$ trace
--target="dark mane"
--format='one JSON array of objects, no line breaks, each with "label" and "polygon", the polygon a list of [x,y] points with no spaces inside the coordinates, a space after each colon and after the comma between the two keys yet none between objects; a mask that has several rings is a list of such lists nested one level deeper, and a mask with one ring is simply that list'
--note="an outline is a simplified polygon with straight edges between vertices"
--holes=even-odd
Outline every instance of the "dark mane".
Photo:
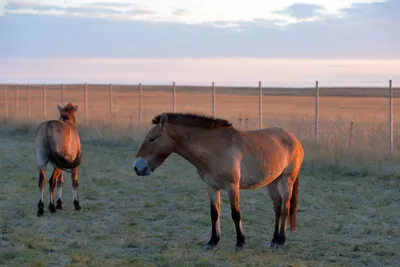
[{"label": "dark mane", "polygon": [[224,119],[219,118],[215,118],[203,115],[196,114],[190,113],[163,113],[156,116],[152,119],[152,124],[159,124],[162,114],[166,114],[168,119],[168,123],[179,125],[186,125],[195,127],[215,129],[216,128],[232,127],[232,124],[228,121]]}]

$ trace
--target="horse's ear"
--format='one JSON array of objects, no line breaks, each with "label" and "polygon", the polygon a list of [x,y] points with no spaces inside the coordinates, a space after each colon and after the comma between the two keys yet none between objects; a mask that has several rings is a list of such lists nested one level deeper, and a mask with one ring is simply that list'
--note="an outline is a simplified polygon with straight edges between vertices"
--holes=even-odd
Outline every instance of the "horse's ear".
[{"label": "horse's ear", "polygon": [[161,128],[164,128],[165,125],[168,121],[168,117],[166,113],[163,113],[165,114],[161,114],[163,115],[161,116],[159,124]]},{"label": "horse's ear", "polygon": [[76,112],[78,109],[78,105],[74,105],[76,106],[73,106],[73,108]]},{"label": "horse's ear", "polygon": [[59,111],[60,112],[64,111],[62,110],[64,109],[57,104],[57,107]]}]

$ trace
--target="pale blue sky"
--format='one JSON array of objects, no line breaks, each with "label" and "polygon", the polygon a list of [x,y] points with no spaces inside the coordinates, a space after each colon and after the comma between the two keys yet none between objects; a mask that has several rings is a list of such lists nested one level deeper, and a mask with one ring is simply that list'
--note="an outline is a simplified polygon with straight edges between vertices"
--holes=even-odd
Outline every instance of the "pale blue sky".
[{"label": "pale blue sky", "polygon": [[[305,0],[301,1],[285,0],[275,1],[245,0],[168,0],[139,0],[114,2],[105,0],[94,1],[78,0],[68,1],[48,0],[0,1],[0,66],[2,70],[0,80],[15,81],[32,77],[32,73],[18,72],[25,60],[40,59],[42,63],[44,59],[74,60],[92,58],[102,59],[99,64],[112,73],[118,72],[115,64],[106,63],[105,58],[122,58],[134,60],[136,58],[167,58],[171,65],[183,58],[245,58],[246,67],[252,66],[248,58],[258,59],[262,58],[271,65],[271,58],[302,59],[304,63],[303,70],[315,59],[329,59],[336,68],[322,65],[330,75],[339,68],[335,60],[350,60],[346,64],[341,61],[342,66],[352,66],[351,60],[378,60],[378,68],[388,68],[394,64],[383,66],[388,58],[397,62],[400,58],[400,0]],[[55,75],[61,80],[77,80],[80,76],[72,73]],[[400,76],[398,72],[394,70],[375,78],[381,80]],[[284,77],[283,67],[280,73],[271,73],[263,75],[260,79]],[[214,73],[215,79],[226,75],[225,66],[221,65]],[[42,70],[45,74],[48,67],[57,72],[54,60],[49,60]],[[140,77],[134,75],[139,71],[135,64],[130,64],[130,70],[136,81]],[[170,74],[172,79],[184,78],[186,74],[178,72]],[[164,81],[157,72],[153,72],[155,83]],[[88,78],[95,74],[96,70],[86,69]],[[372,76],[366,74],[365,78],[355,75],[354,80],[365,79]],[[157,70],[156,65],[147,67],[149,72]],[[354,72],[354,68],[346,67],[350,74]],[[238,66],[234,73],[243,73]],[[102,79],[114,80],[115,76],[106,77]],[[236,75],[232,74],[232,83],[235,83]],[[12,64],[13,68],[7,68],[7,64]],[[242,80],[251,79],[242,76]],[[197,69],[197,76],[202,74]]]}]

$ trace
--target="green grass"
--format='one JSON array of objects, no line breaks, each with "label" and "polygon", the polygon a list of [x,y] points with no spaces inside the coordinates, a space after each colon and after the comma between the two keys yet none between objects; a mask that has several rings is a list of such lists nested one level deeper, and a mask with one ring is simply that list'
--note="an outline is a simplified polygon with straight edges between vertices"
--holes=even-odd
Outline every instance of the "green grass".
[{"label": "green grass", "polygon": [[49,188],[47,182],[45,194],[45,213],[43,218],[36,217],[39,192],[33,146],[33,133],[28,126],[20,127],[17,131],[3,127],[0,133],[0,150],[4,156],[0,157],[0,217],[0,266],[7,266],[397,266],[400,259],[400,177],[397,173],[388,174],[370,171],[352,171],[348,169],[316,167],[307,161],[301,173],[297,233],[288,232],[286,247],[278,251],[266,248],[273,234],[274,220],[272,204],[265,189],[241,191],[241,205],[244,229],[247,239],[247,246],[243,252],[234,252],[235,232],[226,195],[222,193],[221,220],[222,239],[214,252],[204,252],[203,247],[209,238],[211,229],[208,200],[205,183],[199,179],[195,169],[180,157],[173,155],[149,177],[139,177],[134,174],[132,164],[141,135],[131,137],[121,141],[112,138],[108,141],[83,133],[84,163],[81,168],[79,179],[79,189],[82,211],[73,211],[71,181],[67,173],[65,177],[63,210],[51,215],[48,210]]}]

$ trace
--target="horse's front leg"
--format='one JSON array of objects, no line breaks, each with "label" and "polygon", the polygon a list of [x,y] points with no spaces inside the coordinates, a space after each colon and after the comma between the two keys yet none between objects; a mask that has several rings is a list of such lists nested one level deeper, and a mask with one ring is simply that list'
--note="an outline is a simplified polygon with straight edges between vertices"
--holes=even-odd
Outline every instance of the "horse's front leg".
[{"label": "horse's front leg", "polygon": [[210,208],[212,227],[212,232],[211,237],[207,244],[205,245],[205,249],[208,250],[212,250],[218,243],[220,239],[220,189],[217,189],[209,185],[208,188],[208,193],[210,200]]},{"label": "horse's front leg", "polygon": [[237,251],[243,249],[245,244],[245,235],[242,226],[241,218],[240,203],[239,204],[240,197],[239,184],[232,184],[228,191],[229,199],[230,199],[231,213],[232,218],[235,224],[237,237],[236,248]]}]

